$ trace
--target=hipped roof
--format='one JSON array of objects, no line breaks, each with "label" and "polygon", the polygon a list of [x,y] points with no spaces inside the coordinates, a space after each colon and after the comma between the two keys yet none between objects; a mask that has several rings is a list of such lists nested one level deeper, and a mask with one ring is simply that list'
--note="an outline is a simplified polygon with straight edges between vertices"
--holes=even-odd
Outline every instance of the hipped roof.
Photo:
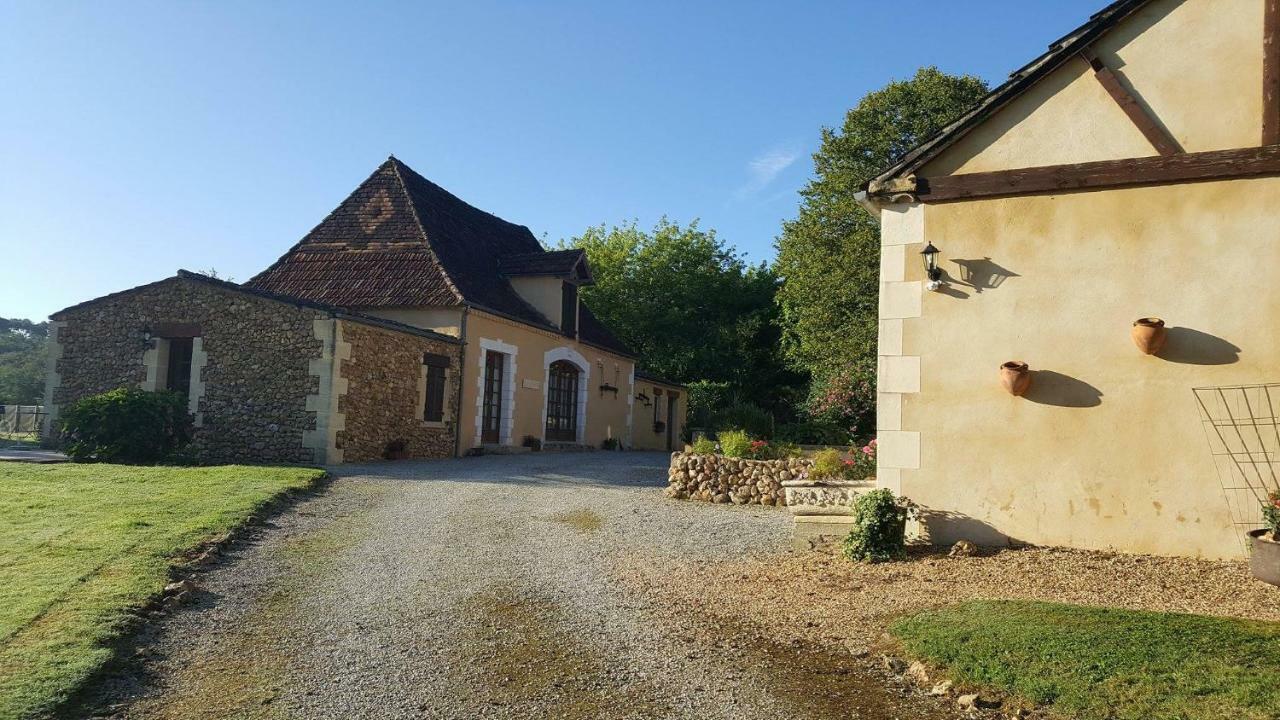
[{"label": "hipped roof", "polygon": [[[353,308],[471,306],[541,328],[559,332],[557,327],[516,292],[505,277],[522,268],[574,269],[581,260],[581,250],[546,252],[529,229],[475,208],[391,157],[320,223],[270,267],[249,280],[246,286],[334,305]],[[579,339],[625,356],[633,353],[583,306],[580,313]]]}]

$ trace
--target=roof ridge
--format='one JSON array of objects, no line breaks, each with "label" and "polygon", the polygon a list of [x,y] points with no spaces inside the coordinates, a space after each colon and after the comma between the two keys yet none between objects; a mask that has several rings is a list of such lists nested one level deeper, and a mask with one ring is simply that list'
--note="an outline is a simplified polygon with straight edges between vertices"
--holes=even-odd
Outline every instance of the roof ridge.
[{"label": "roof ridge", "polygon": [[[391,166],[409,209],[414,222],[418,229],[424,245],[432,260],[438,268],[445,282],[455,297],[461,304],[466,299],[451,276],[447,267],[440,259],[432,245],[418,212],[417,206],[408,190],[399,168],[404,164],[392,154],[387,161]],[[412,169],[405,167],[413,173]]]},{"label": "roof ridge", "polygon": [[[475,212],[485,216],[504,225],[525,230],[536,240],[528,226],[511,222],[493,213],[473,205],[437,183],[424,176],[397,158],[391,158],[395,161],[397,168],[397,176],[400,180],[407,193],[407,185],[398,171],[401,166],[419,180],[430,185],[451,198],[459,205],[464,206]],[[439,213],[465,226],[474,231],[484,232],[485,228],[478,227],[467,218],[451,213],[447,209],[439,210]],[[412,198],[409,202],[412,206]]]}]

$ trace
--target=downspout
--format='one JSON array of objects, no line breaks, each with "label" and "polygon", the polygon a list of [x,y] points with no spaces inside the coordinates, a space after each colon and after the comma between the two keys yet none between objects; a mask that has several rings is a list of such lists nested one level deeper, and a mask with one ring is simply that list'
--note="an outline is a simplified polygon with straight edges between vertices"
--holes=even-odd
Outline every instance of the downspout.
[{"label": "downspout", "polygon": [[459,353],[459,368],[455,407],[454,427],[455,437],[455,457],[461,457],[461,442],[462,428],[461,424],[462,410],[462,402],[466,364],[467,330],[468,306],[463,305],[462,310],[460,328],[461,347]]}]

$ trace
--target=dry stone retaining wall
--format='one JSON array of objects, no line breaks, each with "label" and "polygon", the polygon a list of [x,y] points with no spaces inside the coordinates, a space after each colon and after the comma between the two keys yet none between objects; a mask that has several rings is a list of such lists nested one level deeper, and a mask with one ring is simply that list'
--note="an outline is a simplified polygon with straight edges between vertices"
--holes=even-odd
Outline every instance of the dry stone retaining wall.
[{"label": "dry stone retaining wall", "polygon": [[669,485],[665,493],[670,497],[721,503],[774,505],[781,506],[786,504],[782,483],[802,476],[812,466],[812,461],[804,458],[792,458],[772,460],[752,460],[726,457],[722,455],[677,452],[672,454],[669,475]]}]

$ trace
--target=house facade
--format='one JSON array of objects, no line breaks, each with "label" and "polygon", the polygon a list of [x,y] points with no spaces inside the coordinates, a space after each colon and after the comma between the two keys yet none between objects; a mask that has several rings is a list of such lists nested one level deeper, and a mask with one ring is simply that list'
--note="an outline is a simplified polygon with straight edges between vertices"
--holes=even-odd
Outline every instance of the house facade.
[{"label": "house facade", "polygon": [[[860,197],[882,226],[878,402],[878,483],[913,499],[926,509],[921,531],[936,542],[1016,540],[1042,544],[1218,558],[1240,556],[1249,498],[1235,497],[1211,446],[1193,388],[1235,387],[1280,381],[1280,287],[1272,277],[1280,252],[1280,7],[1264,0],[1132,0],[1113,3],[994,91],[977,107],[869,184]],[[1164,349],[1144,355],[1130,338],[1135,319],[1163,317],[1168,327]],[[1019,397],[1001,388],[1000,366],[1015,359],[1030,365],[1031,386]],[[938,270],[930,276],[920,253],[935,248]]]},{"label": "house facade", "polygon": [[[335,463],[390,457],[441,457],[519,447],[536,441],[545,447],[599,447],[612,437],[622,447],[664,448],[648,423],[636,443],[636,356],[579,300],[579,289],[594,282],[582,250],[545,251],[529,230],[476,209],[391,157],[276,263],[240,286],[188,274],[60,311],[47,396],[60,405],[90,393],[129,384],[188,391],[197,421],[219,429],[234,405],[243,423],[290,429],[271,453],[251,452],[261,440],[231,444],[209,458]],[[255,420],[277,410],[278,394],[248,390],[234,402],[214,404],[214,385],[245,385],[244,374],[285,374],[310,388],[300,406],[292,388],[289,423]],[[209,292],[268,307],[272,319],[287,305],[300,314],[289,344],[240,321],[242,310],[204,309]],[[76,343],[83,334],[122,348],[120,361],[109,368],[89,369],[88,345]],[[679,387],[667,383],[667,419],[677,436],[685,415]],[[246,330],[232,343],[204,336],[221,322]],[[212,368],[232,364],[245,367],[241,376]],[[333,321],[324,328],[306,325],[313,315]],[[175,386],[167,378],[188,378]]]}]

